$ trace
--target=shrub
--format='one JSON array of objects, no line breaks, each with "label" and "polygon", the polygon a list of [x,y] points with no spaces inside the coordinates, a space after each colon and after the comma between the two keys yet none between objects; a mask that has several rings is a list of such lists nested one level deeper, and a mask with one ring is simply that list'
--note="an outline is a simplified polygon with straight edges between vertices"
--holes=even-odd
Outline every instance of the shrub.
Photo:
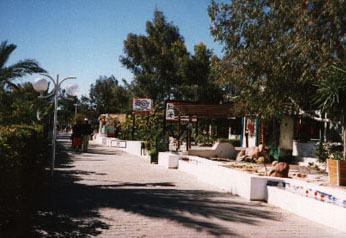
[{"label": "shrub", "polygon": [[235,147],[239,147],[241,146],[240,139],[232,139],[222,138],[218,138],[217,141],[221,143],[230,143]]},{"label": "shrub", "polygon": [[341,144],[334,142],[327,142],[323,143],[318,143],[317,146],[316,150],[314,152],[315,155],[318,159],[318,161],[323,163],[327,161],[326,160],[330,158],[338,160],[342,160],[343,159],[342,150],[343,152],[343,147]]},{"label": "shrub", "polygon": [[149,154],[151,158],[151,163],[156,163],[158,160],[158,152],[156,148],[155,148],[151,149],[151,150]]},{"label": "shrub", "polygon": [[47,142],[43,135],[43,128],[39,126],[14,125],[10,126],[0,126],[0,212],[0,230],[5,230],[18,223],[18,219],[22,219],[28,211],[30,204],[39,176],[43,169],[44,161],[47,157]]},{"label": "shrub", "polygon": [[200,134],[199,135],[195,137],[195,141],[200,144],[204,145],[211,144],[213,143],[213,139],[211,138],[208,139],[208,137],[204,135]]}]

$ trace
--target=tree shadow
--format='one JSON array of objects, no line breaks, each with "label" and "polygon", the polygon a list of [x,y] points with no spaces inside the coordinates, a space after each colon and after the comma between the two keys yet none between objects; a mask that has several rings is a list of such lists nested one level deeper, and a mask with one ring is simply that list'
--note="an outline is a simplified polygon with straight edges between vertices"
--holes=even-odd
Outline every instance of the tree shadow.
[{"label": "tree shadow", "polygon": [[175,185],[169,182],[157,183],[129,183],[125,181],[113,181],[108,185],[89,185],[78,183],[81,179],[79,175],[87,175],[92,173],[78,170],[58,170],[73,162],[65,150],[58,153],[59,158],[54,178],[45,182],[38,195],[35,210],[31,218],[32,229],[30,235],[25,237],[93,237],[102,234],[102,230],[109,229],[106,218],[99,214],[98,209],[103,208],[116,209],[153,218],[159,218],[174,221],[184,226],[208,232],[213,236],[236,235],[233,231],[215,222],[215,219],[225,221],[258,225],[260,219],[266,219],[275,220],[275,214],[261,209],[261,205],[248,202],[238,202],[224,199],[233,195],[223,193],[200,190],[184,190],[174,189]]}]

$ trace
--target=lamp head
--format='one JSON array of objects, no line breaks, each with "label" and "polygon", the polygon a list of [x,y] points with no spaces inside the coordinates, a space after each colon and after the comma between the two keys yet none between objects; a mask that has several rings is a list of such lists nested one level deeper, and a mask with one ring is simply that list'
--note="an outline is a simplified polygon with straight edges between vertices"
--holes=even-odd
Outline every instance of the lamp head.
[{"label": "lamp head", "polygon": [[68,84],[66,88],[66,91],[68,95],[73,96],[77,96],[77,94],[79,91],[79,86],[77,84],[73,83],[69,84]]},{"label": "lamp head", "polygon": [[45,79],[41,78],[36,78],[38,79],[35,79],[33,84],[33,88],[42,95],[44,91],[46,91],[48,88],[48,83]]}]

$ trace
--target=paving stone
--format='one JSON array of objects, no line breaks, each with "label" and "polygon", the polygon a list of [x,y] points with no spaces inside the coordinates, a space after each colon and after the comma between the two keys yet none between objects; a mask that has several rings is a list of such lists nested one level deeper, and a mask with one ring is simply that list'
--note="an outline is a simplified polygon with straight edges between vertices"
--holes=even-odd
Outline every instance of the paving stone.
[{"label": "paving stone", "polygon": [[[88,153],[75,153],[69,149],[69,141],[60,135],[60,150],[67,152],[64,164],[60,161],[55,173],[57,178],[42,198],[43,203],[37,208],[42,212],[52,212],[53,215],[43,217],[48,224],[60,222],[59,229],[53,232],[54,228],[44,223],[38,226],[49,233],[46,237],[100,237],[105,238],[154,237],[190,238],[223,237],[254,237],[258,238],[283,237],[339,237],[345,238],[346,234],[308,220],[262,202],[249,202],[241,198],[230,194],[210,185],[202,183],[192,176],[177,170],[169,170],[157,165],[150,164],[142,158],[128,154],[114,148],[98,146],[92,140]],[[67,216],[64,218],[58,217],[63,214]],[[75,222],[69,224],[70,219]]]}]

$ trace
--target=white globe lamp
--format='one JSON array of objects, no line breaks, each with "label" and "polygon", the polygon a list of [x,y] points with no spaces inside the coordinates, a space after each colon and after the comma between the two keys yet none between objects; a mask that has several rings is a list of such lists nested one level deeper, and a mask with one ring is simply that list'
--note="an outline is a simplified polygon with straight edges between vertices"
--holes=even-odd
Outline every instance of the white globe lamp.
[{"label": "white globe lamp", "polygon": [[[48,98],[52,96],[54,96],[54,119],[53,126],[52,147],[51,171],[51,174],[53,177],[55,158],[56,143],[57,131],[56,132],[57,125],[57,119],[58,103],[59,97],[61,94],[61,84],[65,81],[71,79],[76,79],[76,77],[68,77],[61,80],[59,80],[59,76],[58,74],[56,80],[53,79],[50,75],[46,74],[41,74],[41,75],[46,77],[53,82],[53,89],[51,93],[43,97],[43,93],[48,89],[48,82],[43,78],[39,78],[35,79],[33,83],[33,87],[36,91],[40,93],[39,99],[40,98]],[[79,90],[79,88],[77,84],[71,84],[67,86],[66,90],[67,94],[71,95],[72,96],[76,96],[76,95]]]},{"label": "white globe lamp", "polygon": [[48,84],[47,80],[46,80],[42,78],[38,78],[34,80],[33,87],[35,90],[41,94],[48,89]]},{"label": "white globe lamp", "polygon": [[77,94],[79,91],[79,86],[77,84],[73,83],[69,84],[68,84],[66,88],[66,91],[68,95],[73,96],[77,96]]}]

